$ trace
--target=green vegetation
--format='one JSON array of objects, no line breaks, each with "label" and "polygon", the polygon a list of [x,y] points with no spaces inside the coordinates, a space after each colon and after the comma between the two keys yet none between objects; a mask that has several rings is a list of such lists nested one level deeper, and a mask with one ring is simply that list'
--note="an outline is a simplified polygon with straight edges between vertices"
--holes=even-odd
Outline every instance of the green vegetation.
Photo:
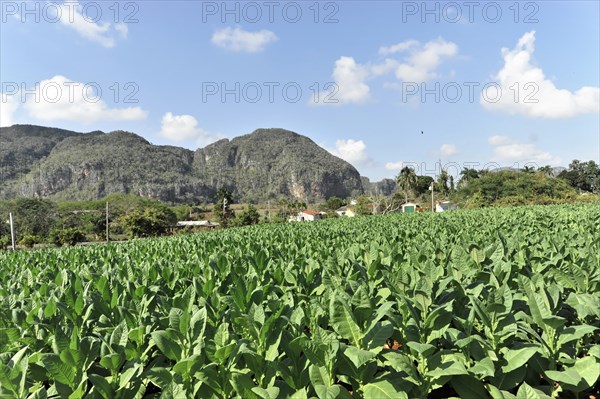
[{"label": "green vegetation", "polygon": [[78,243],[83,242],[86,240],[85,234],[81,230],[74,228],[67,228],[60,230],[53,230],[50,234],[50,241],[57,246],[70,245],[74,245]]},{"label": "green vegetation", "polygon": [[457,197],[467,204],[475,194],[479,194],[476,207],[496,205],[548,204],[565,202],[574,199],[577,193],[564,179],[548,177],[541,173],[532,173],[509,171],[503,171],[494,173],[487,173],[480,177],[472,180],[458,191]]},{"label": "green vegetation", "polygon": [[0,128],[0,199],[23,197],[44,197],[55,201],[96,200],[114,193],[134,194],[160,200],[166,203],[185,205],[212,203],[218,189],[225,188],[231,191],[236,201],[254,204],[271,199],[275,200],[282,196],[310,201],[323,200],[335,195],[344,198],[360,194],[362,190],[360,175],[352,165],[332,155],[308,138],[284,129],[258,129],[250,134],[228,140],[221,140],[197,151],[171,146],[158,146],[133,133],[123,131],[80,133],[28,125],[17,125]]},{"label": "green vegetation", "polygon": [[572,398],[597,396],[600,362],[600,204],[484,209],[440,214],[420,214],[327,220],[319,223],[263,225],[190,236],[132,241],[127,243],[0,254],[0,397],[13,398],[285,398],[516,398]]},{"label": "green vegetation", "polygon": [[176,222],[176,216],[172,211],[165,207],[161,209],[156,207],[149,207],[142,210],[135,210],[125,215],[120,218],[121,225],[128,233],[130,238],[152,237],[156,237],[165,233],[167,228]]}]

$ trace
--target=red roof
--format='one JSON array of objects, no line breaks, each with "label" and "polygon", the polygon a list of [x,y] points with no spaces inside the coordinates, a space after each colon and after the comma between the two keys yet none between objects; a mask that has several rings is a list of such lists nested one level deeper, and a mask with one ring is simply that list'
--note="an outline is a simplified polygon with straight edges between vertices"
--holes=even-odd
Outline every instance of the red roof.
[{"label": "red roof", "polygon": [[321,215],[319,214],[321,213],[310,210],[304,210],[300,213],[302,213],[314,216]]}]

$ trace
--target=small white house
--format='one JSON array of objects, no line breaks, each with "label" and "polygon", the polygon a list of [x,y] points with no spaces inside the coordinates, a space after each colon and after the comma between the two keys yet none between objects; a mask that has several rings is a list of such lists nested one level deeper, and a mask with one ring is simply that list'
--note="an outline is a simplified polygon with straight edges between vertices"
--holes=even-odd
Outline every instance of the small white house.
[{"label": "small white house", "polygon": [[304,210],[300,212],[295,216],[291,216],[289,220],[291,222],[296,222],[315,221],[321,219],[322,215],[321,213],[315,211],[309,210]]},{"label": "small white house", "polygon": [[415,203],[411,202],[407,202],[402,205],[402,212],[405,213],[413,213],[417,212],[417,207],[419,206]]},{"label": "small white house", "polygon": [[457,209],[457,205],[448,201],[442,201],[444,202],[440,202],[436,203],[436,212],[443,212],[455,210]]},{"label": "small white house", "polygon": [[216,227],[220,224],[204,220],[202,221],[178,221],[176,225],[178,227],[204,227],[211,228]]},{"label": "small white house", "polygon": [[356,214],[353,209],[353,208],[347,206],[343,206],[336,210],[335,213],[339,216],[351,217],[355,217],[357,215]]}]

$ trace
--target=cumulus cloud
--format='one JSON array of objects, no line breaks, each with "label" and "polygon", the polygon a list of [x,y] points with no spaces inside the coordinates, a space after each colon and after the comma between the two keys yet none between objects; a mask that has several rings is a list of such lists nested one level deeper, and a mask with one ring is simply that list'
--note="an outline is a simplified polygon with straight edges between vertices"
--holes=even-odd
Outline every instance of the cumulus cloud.
[{"label": "cumulus cloud", "polygon": [[390,162],[386,163],[385,167],[387,170],[394,171],[400,171],[404,166],[403,162],[401,161],[397,161],[399,162]]},{"label": "cumulus cloud", "polygon": [[496,146],[509,144],[512,140],[507,136],[495,135],[488,138],[488,142],[493,145]]},{"label": "cumulus cloud", "polygon": [[[557,88],[555,84],[545,76],[544,71],[532,62],[532,57],[535,50],[535,31],[524,33],[513,50],[502,48],[502,54],[504,61],[504,67],[492,78],[501,88],[501,95],[483,92],[480,102],[486,109],[538,118],[568,118],[583,114],[600,114],[600,87],[584,86],[575,91]],[[515,91],[518,87],[518,95],[515,99]]]},{"label": "cumulus cloud", "polygon": [[440,149],[440,154],[443,156],[450,156],[454,155],[458,153],[458,149],[456,145],[452,144],[443,144]]},{"label": "cumulus cloud", "polygon": [[[127,37],[128,30],[127,25],[122,23],[112,24],[108,22],[101,23],[92,19],[96,18],[93,11],[89,11],[90,15],[85,17],[82,13],[82,5],[76,1],[66,1],[62,4],[56,5],[57,8],[54,16],[50,16],[59,20],[62,25],[74,30],[83,38],[107,48],[116,46],[115,33],[123,39]],[[55,10],[51,7],[49,7],[49,13]]]},{"label": "cumulus cloud", "polygon": [[18,98],[16,95],[11,95],[3,93],[0,93],[0,127],[4,127],[11,126],[15,123],[14,115],[18,108],[19,107]]},{"label": "cumulus cloud", "polygon": [[175,115],[171,112],[167,112],[162,118],[161,125],[161,130],[158,135],[166,139],[174,142],[191,141],[198,147],[203,147],[209,144],[225,137],[225,136],[219,133],[211,133],[199,127],[197,119],[190,115]]},{"label": "cumulus cloud", "polygon": [[[316,99],[311,99],[308,103],[330,104],[367,103],[371,98],[371,92],[370,87],[366,82],[371,79],[394,72],[397,79],[407,82],[416,83],[422,83],[435,78],[439,76],[437,70],[445,60],[458,54],[458,47],[455,43],[449,42],[441,37],[423,44],[416,40],[408,40],[394,45],[379,48],[379,54],[385,56],[391,56],[380,62],[360,64],[351,56],[341,56],[335,63],[332,75],[337,91],[321,92]],[[404,57],[396,60],[392,55],[404,53]],[[387,87],[396,87],[396,84],[386,84]]]},{"label": "cumulus cloud", "polygon": [[228,27],[217,31],[213,35],[211,40],[213,44],[228,50],[236,52],[243,52],[254,53],[263,51],[267,45],[278,40],[277,36],[271,31],[265,29],[255,32],[246,31],[238,27],[234,28]]},{"label": "cumulus cloud", "polygon": [[[398,79],[405,82],[421,83],[429,81],[439,76],[437,70],[445,60],[453,57],[458,54],[458,47],[455,43],[447,41],[440,37],[436,39],[423,44],[415,40],[410,40],[402,42],[392,46],[380,48],[379,53],[382,55],[387,55],[399,53],[408,53],[401,61],[397,61],[395,67],[395,74]],[[385,64],[389,66],[394,64],[390,60],[386,60]]]},{"label": "cumulus cloud", "polygon": [[388,47],[382,46],[379,50],[379,54],[385,56],[393,54],[407,50],[410,48],[418,45],[420,41],[410,39],[391,46],[386,46]]},{"label": "cumulus cloud", "polygon": [[357,63],[353,57],[342,56],[336,61],[332,75],[335,85],[327,88],[319,93],[317,99],[311,98],[308,104],[322,105],[360,103],[367,102],[370,98],[370,88],[365,82],[369,77],[369,68],[363,65]]},{"label": "cumulus cloud", "polygon": [[370,162],[370,159],[366,153],[367,146],[362,140],[346,139],[340,139],[336,141],[336,148],[332,150],[329,150],[329,152],[338,157],[350,163],[355,164],[365,164]]},{"label": "cumulus cloud", "polygon": [[147,118],[147,112],[139,107],[111,108],[102,100],[100,95],[94,91],[93,87],[85,84],[73,81],[61,75],[57,75],[49,79],[41,81],[35,88],[35,94],[29,94],[20,97],[24,107],[30,117],[42,121],[74,121],[86,124],[90,124],[100,121],[114,121],[139,120]]},{"label": "cumulus cloud", "polygon": [[559,165],[562,160],[558,157],[553,155],[547,151],[541,150],[533,143],[518,142],[506,136],[492,136],[488,138],[488,142],[494,147],[493,154],[493,161],[508,163],[534,163],[542,165],[550,164],[551,165]]}]

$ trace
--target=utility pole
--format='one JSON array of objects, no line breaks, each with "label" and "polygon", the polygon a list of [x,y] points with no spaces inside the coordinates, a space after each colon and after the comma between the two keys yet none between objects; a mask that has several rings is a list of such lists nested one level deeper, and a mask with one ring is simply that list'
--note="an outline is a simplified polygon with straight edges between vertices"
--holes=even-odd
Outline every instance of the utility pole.
[{"label": "utility pole", "polygon": [[431,202],[432,212],[435,212],[434,203],[434,182],[432,182],[431,185]]},{"label": "utility pole", "polygon": [[11,232],[12,250],[14,251],[16,250],[15,241],[14,226],[13,219],[13,215],[11,211],[9,214],[9,216],[10,228]]},{"label": "utility pole", "polygon": [[106,241],[109,242],[109,221],[108,204],[108,200],[106,203],[105,219],[106,235]]}]

